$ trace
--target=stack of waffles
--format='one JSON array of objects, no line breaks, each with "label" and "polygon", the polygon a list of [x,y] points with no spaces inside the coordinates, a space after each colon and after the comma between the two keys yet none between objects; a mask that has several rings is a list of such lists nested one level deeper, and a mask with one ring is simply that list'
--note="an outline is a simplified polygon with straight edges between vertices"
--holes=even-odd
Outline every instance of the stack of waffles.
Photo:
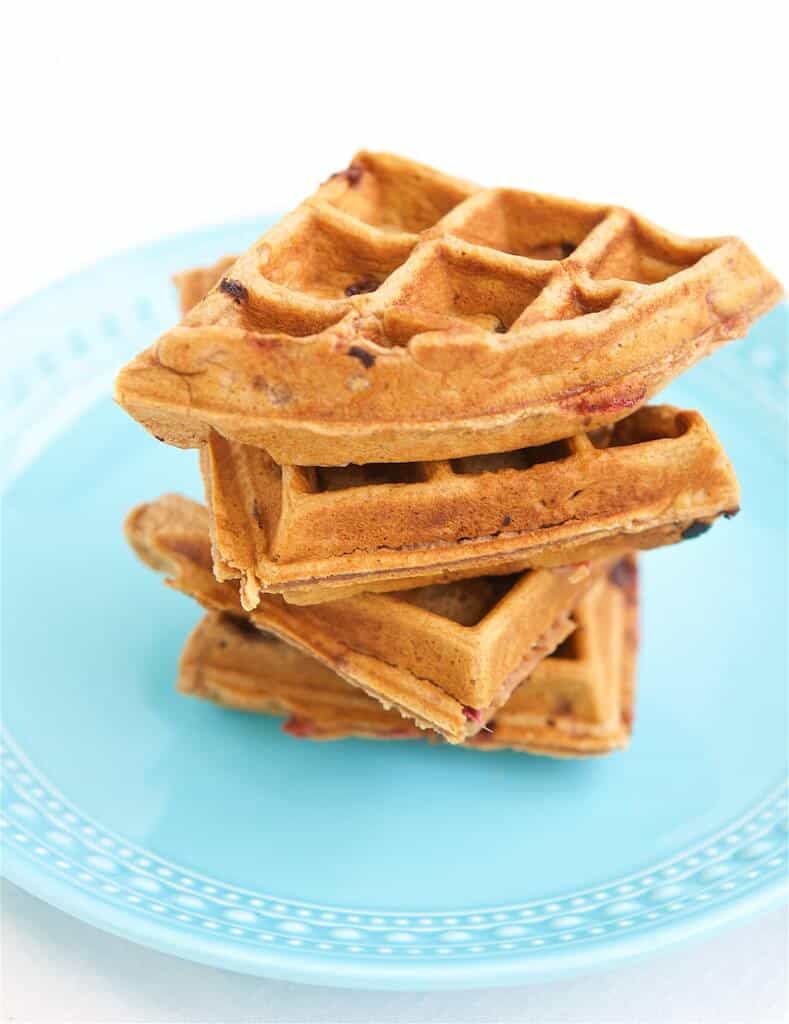
[{"label": "stack of waffles", "polygon": [[780,286],[742,242],[733,238],[684,240],[625,210],[512,190],[488,190],[392,155],[361,153],[241,255],[177,276],[184,319],[119,372],[117,401],[162,442],[199,449],[206,506],[172,494],[133,509],[126,522],[127,538],[141,559],[208,610],[182,651],[179,689],[236,709],[286,716],[285,730],[298,737],[436,738],[481,749],[511,749],[560,756],[601,754],[627,745],[633,722],[638,605],[636,552],[699,536],[740,506],[737,480],[720,442],[699,412],[646,403],[660,388],[723,342],[739,336],[780,297]]}]

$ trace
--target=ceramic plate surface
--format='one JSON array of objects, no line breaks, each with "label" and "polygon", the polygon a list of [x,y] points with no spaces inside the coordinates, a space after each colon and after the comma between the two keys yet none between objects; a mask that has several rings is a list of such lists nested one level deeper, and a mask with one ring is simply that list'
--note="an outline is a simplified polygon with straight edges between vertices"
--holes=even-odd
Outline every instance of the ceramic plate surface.
[{"label": "ceramic plate surface", "polygon": [[109,396],[114,369],[177,318],[170,273],[242,248],[261,227],[250,222],[195,234],[123,254],[47,290],[13,310],[2,321],[4,368],[0,385],[3,488],[3,868],[12,882],[88,922],[161,950],[217,966],[315,983],[404,988],[513,984],[615,962],[703,932],[775,902],[786,889],[786,449],[785,416],[787,309],[779,308],[759,323],[746,341],[733,343],[672,386],[665,399],[702,410],[727,446],[743,485],[743,513],[698,539],[643,557],[643,642],[636,732],[630,751],[588,763],[560,762],[508,753],[485,754],[418,743],[307,743],[282,734],[277,721],[229,712],[175,695],[173,682],[180,646],[201,612],[138,563],[123,543],[120,524],[130,505],[173,489],[200,496],[196,455],[160,445],[113,405]]}]

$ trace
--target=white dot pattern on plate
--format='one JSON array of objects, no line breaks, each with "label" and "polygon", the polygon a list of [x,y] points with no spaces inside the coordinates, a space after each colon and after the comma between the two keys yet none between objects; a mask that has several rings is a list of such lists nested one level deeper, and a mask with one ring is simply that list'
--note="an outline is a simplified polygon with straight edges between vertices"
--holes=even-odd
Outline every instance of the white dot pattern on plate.
[{"label": "white dot pattern on plate", "polygon": [[748,817],[691,851],[625,879],[612,879],[600,888],[504,908],[481,908],[451,915],[393,914],[308,905],[231,887],[196,875],[104,830],[51,791],[19,752],[14,752],[10,737],[0,763],[7,790],[4,823],[9,824],[10,843],[97,896],[110,902],[135,907],[135,913],[177,922],[177,927],[213,933],[235,943],[313,949],[330,956],[340,953],[386,958],[425,956],[455,958],[503,955],[606,941],[611,934],[655,926],[653,922],[704,911],[711,904],[730,901],[746,888],[786,874],[785,801],[781,791],[755,808]]}]

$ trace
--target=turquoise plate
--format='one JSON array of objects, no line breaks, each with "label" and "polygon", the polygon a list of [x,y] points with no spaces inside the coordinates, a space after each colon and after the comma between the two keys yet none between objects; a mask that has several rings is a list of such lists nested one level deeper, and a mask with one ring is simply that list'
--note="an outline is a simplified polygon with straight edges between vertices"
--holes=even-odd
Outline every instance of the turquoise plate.
[{"label": "turquoise plate", "polygon": [[587,763],[457,750],[415,742],[311,744],[282,734],[276,721],[224,711],[172,692],[179,648],[200,613],[191,601],[166,589],[124,546],[120,523],[130,505],[172,489],[200,495],[196,456],[158,444],[111,402],[113,370],[176,319],[171,272],[243,247],[260,226],[247,223],[201,232],[124,254],[50,288],[7,314],[2,322],[5,366],[0,389],[3,489],[3,870],[17,885],[90,923],[163,951],[221,967],[302,981],[358,987],[429,988],[517,983],[604,965],[710,930],[774,902],[786,891],[786,465],[785,410],[787,310],[782,307],[757,324],[748,340],[728,347],[675,384],[665,398],[704,410],[732,456],[744,488],[743,513],[700,538],[644,557],[643,642],[637,728],[630,751]]}]

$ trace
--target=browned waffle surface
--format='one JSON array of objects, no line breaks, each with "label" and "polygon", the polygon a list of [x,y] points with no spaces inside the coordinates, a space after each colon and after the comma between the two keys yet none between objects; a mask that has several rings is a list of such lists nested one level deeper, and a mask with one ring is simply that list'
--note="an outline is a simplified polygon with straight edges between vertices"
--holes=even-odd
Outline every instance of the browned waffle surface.
[{"label": "browned waffle surface", "polygon": [[394,589],[416,584],[425,574],[468,575],[562,565],[670,543],[699,532],[722,513],[733,514],[739,505],[739,489],[733,469],[718,439],[700,414],[667,406],[646,406],[610,427],[559,442],[502,454],[426,463],[380,464],[339,468],[280,467],[264,450],[231,442],[212,431],[201,457],[215,550],[215,574],[222,579],[241,578],[243,606],[253,608],[261,591],[281,592],[292,603],[311,603],[367,589]]},{"label": "browned waffle surface", "polygon": [[181,272],[174,275],[173,280],[178,292],[181,311],[183,317],[213,288],[236,261],[236,256],[227,256],[219,259],[214,264]]},{"label": "browned waffle surface", "polygon": [[[606,753],[626,745],[632,727],[637,633],[637,591],[634,560],[630,555],[617,564],[610,577],[600,579],[578,605],[573,616],[577,629],[558,651],[542,661],[483,730],[465,744],[487,750],[511,749],[557,756],[583,756]],[[418,738],[425,733],[313,659],[255,627],[245,618],[213,613],[206,616],[189,637],[180,661],[179,690],[230,708],[288,716],[284,728],[293,735],[317,739],[340,739],[352,736],[380,739]]]},{"label": "browned waffle surface", "polygon": [[266,449],[281,464],[336,465],[455,458],[545,443],[620,419],[720,343],[743,335],[752,321],[780,298],[780,285],[741,241],[734,238],[684,240],[623,209],[510,190],[485,190],[399,157],[364,152],[249,248],[182,322],[120,371],[116,389],[117,401],[157,436],[182,447],[203,444],[212,428],[229,438]]},{"label": "browned waffle surface", "polygon": [[[346,679],[425,727],[432,727],[456,743],[476,733],[544,657],[550,654],[574,629],[569,615],[602,569],[598,565],[567,571],[540,570],[507,577],[484,577],[390,594],[365,594],[309,607],[289,606],[278,595],[265,595],[249,618],[256,626],[274,633],[325,664]],[[212,573],[207,514],[202,506],[173,494],[135,509],[126,520],[127,539],[144,562],[169,576],[172,585],[194,597],[207,608],[241,615],[242,611],[236,584],[217,581]]]}]

